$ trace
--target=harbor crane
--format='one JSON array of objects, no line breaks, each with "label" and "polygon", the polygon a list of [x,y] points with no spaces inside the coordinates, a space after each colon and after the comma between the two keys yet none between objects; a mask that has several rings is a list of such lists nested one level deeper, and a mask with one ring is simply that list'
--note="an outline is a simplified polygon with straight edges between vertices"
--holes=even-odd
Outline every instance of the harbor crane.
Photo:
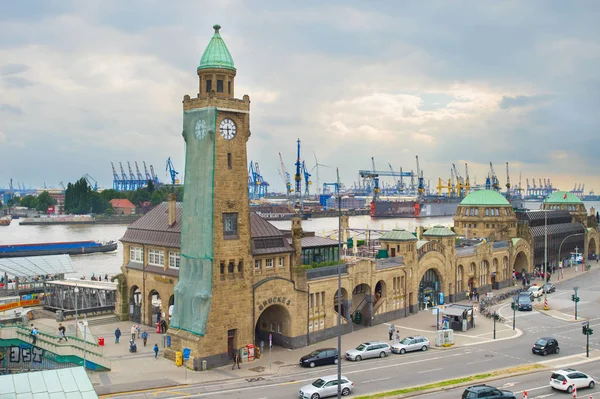
[{"label": "harbor crane", "polygon": [[148,182],[144,180],[144,177],[140,172],[139,166],[137,161],[134,161],[136,171],[137,181],[138,187],[141,188]]},{"label": "harbor crane", "polygon": [[170,157],[167,159],[165,171],[169,174],[171,180],[171,184],[176,185],[174,184],[179,184],[179,179],[176,178],[179,173],[180,172],[176,171]]},{"label": "harbor crane", "polygon": [[381,176],[388,177],[398,177],[403,176],[408,177],[413,175],[412,173],[408,172],[381,171],[374,170],[359,170],[359,176],[363,179],[369,179],[372,183],[373,194],[374,200],[378,199],[381,191],[379,183],[379,179]]},{"label": "harbor crane", "polygon": [[119,162],[120,169],[121,173],[122,183],[122,189],[125,190],[133,190],[134,188],[129,185],[129,181],[127,176],[125,172],[123,167],[122,162]]},{"label": "harbor crane", "polygon": [[90,187],[93,191],[98,191],[98,185],[96,180],[90,175],[86,173],[83,177],[84,177]]},{"label": "harbor crane", "polygon": [[145,176],[146,182],[151,181],[153,181],[153,179],[151,175],[149,174],[147,166],[145,161],[143,161],[143,165]]},{"label": "harbor crane", "polygon": [[282,178],[286,188],[286,197],[289,202],[290,198],[290,195],[293,191],[291,184],[291,178],[290,174],[286,171],[283,159],[281,153],[279,153],[280,163],[280,174]]},{"label": "harbor crane", "polygon": [[113,175],[113,189],[115,189],[117,191],[121,191],[122,189],[122,185],[121,180],[117,172],[113,162],[111,162],[112,169]]},{"label": "harbor crane", "polygon": [[418,182],[418,189],[417,187],[418,196],[421,197],[423,196],[425,190],[424,183],[423,172],[420,168],[419,164],[418,155],[416,157],[417,174]]},{"label": "harbor crane", "polygon": [[500,191],[500,187],[499,180],[494,170],[492,162],[490,162],[490,172],[491,188],[496,191]]},{"label": "harbor crane", "polygon": [[132,170],[132,168],[129,161],[127,161],[128,169],[129,173],[130,185],[131,189],[134,190],[139,188],[138,186],[137,179]]},{"label": "harbor crane", "polygon": [[312,182],[310,179],[311,175],[308,171],[305,164],[305,161],[302,161],[302,172],[304,177],[305,183],[305,189],[304,194],[306,197],[310,196],[309,189],[312,184]]},{"label": "harbor crane", "polygon": [[152,180],[155,184],[156,185],[160,184],[158,177],[155,173],[153,165],[150,165],[150,171]]}]

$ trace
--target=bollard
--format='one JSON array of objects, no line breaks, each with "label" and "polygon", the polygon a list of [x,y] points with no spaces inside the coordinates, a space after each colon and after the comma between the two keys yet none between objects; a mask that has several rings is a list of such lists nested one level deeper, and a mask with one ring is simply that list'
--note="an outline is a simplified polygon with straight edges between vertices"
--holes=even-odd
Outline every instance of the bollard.
[{"label": "bollard", "polygon": [[156,324],[157,330],[156,328],[156,333],[161,333],[160,324],[158,321]]},{"label": "bollard", "polygon": [[572,396],[573,398],[577,398],[576,386],[574,385],[573,384],[573,388],[572,392],[573,396]]}]

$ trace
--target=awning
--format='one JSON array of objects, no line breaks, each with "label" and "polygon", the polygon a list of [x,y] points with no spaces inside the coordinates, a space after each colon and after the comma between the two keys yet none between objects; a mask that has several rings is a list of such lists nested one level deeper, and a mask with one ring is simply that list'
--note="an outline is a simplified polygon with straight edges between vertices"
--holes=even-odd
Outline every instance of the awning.
[{"label": "awning", "polygon": [[464,312],[469,309],[463,307],[459,307],[447,306],[442,311],[442,313],[447,315],[454,316],[463,316]]},{"label": "awning", "polygon": [[75,273],[71,260],[69,255],[64,254],[62,255],[54,255],[27,257],[4,258],[0,258],[0,274],[6,274],[12,277],[32,277],[49,275]]}]

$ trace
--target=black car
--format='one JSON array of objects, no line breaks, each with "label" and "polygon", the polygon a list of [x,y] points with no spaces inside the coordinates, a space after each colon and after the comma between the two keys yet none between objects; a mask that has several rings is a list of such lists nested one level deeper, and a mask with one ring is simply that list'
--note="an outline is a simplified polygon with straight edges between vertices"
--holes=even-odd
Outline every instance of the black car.
[{"label": "black car", "polygon": [[530,296],[526,294],[527,295],[519,295],[517,303],[519,311],[524,310],[531,311],[532,309],[532,300]]},{"label": "black car", "polygon": [[536,354],[540,354],[544,356],[553,353],[558,354],[560,350],[558,341],[554,338],[550,337],[544,337],[537,340],[532,348],[532,353]]},{"label": "black car", "polygon": [[556,288],[553,284],[549,283],[543,284],[542,291],[546,293],[550,293],[555,292]]},{"label": "black car", "polygon": [[484,398],[488,399],[505,398],[516,399],[515,395],[511,392],[506,390],[501,390],[497,388],[483,384],[469,387],[464,391],[462,395],[462,399],[471,399]]},{"label": "black car", "polygon": [[304,356],[300,360],[300,365],[306,367],[312,367],[324,365],[329,364],[338,364],[338,353],[337,349],[329,348],[319,349],[315,350],[309,354]]}]

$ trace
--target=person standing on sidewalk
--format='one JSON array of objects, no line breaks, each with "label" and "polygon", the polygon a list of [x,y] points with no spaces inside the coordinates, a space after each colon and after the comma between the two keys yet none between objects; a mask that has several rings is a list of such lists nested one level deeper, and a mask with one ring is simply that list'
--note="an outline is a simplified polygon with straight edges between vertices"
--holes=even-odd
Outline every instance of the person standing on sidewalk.
[{"label": "person standing on sidewalk", "polygon": [[236,364],[239,370],[240,368],[241,370],[240,363],[241,362],[240,360],[239,351],[237,350],[235,350],[233,358],[234,364],[233,362],[232,370],[235,369]]},{"label": "person standing on sidewalk", "polygon": [[144,331],[141,333],[141,337],[143,341],[143,346],[146,347],[148,336],[148,332],[146,331]]},{"label": "person standing on sidewalk", "polygon": [[137,329],[136,325],[134,325],[136,324],[132,325],[130,332],[131,332],[131,339],[135,341]]},{"label": "person standing on sidewalk", "polygon": [[468,290],[466,293],[466,300],[470,302],[470,294]]},{"label": "person standing on sidewalk", "polygon": [[399,330],[396,330],[396,342],[400,343],[398,342],[400,342],[400,337]]},{"label": "person standing on sidewalk", "polygon": [[121,331],[119,327],[117,327],[115,331],[115,343],[117,344],[119,343],[119,339],[121,335]]},{"label": "person standing on sidewalk", "polygon": [[153,358],[157,359],[158,354],[159,350],[158,344],[155,344],[153,349],[155,354],[155,357]]},{"label": "person standing on sidewalk", "polygon": [[392,323],[389,327],[388,332],[389,336],[389,340],[392,341],[393,339],[394,330],[394,326]]}]

